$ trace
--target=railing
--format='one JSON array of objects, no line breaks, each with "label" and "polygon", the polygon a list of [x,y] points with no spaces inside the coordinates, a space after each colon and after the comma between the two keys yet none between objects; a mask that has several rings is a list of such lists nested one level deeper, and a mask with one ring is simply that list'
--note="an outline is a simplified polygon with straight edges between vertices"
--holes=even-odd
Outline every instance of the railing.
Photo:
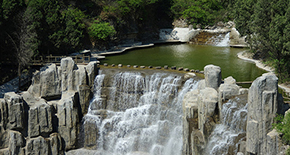
[{"label": "railing", "polygon": [[62,58],[67,57],[71,57],[77,65],[78,64],[86,64],[90,62],[91,56],[87,56],[83,54],[84,55],[70,56],[55,56],[51,55],[47,56],[40,56],[39,59],[35,59],[31,60],[31,65],[44,65],[48,63],[53,63],[60,64]]}]

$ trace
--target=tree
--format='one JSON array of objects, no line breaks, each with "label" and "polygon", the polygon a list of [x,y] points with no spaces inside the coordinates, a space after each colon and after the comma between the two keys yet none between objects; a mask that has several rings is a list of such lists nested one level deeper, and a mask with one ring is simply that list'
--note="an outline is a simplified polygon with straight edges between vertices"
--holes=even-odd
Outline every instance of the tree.
[{"label": "tree", "polygon": [[88,32],[91,37],[97,41],[100,42],[108,41],[116,32],[113,26],[112,27],[109,23],[105,22],[101,22],[97,21],[91,25],[88,29]]},{"label": "tree", "polygon": [[16,59],[18,63],[18,91],[20,90],[21,82],[21,71],[24,66],[28,65],[29,61],[30,62],[32,55],[33,57],[33,52],[36,47],[34,41],[35,41],[36,33],[32,31],[34,30],[29,29],[27,21],[28,21],[27,16],[25,16],[23,12],[20,12],[17,16],[15,24],[16,30],[11,35],[7,33],[7,34],[9,37],[16,52],[15,55]]}]

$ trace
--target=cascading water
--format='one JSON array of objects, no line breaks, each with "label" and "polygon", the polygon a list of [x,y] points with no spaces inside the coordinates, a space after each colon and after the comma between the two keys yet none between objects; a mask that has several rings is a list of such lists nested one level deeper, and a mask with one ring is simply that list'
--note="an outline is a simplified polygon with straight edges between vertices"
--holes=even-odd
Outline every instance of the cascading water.
[{"label": "cascading water", "polygon": [[[182,147],[182,101],[185,94],[189,91],[196,89],[198,83],[194,80],[190,79],[184,82],[182,76],[163,74],[165,73],[155,73],[151,75],[146,75],[136,72],[121,72],[116,74],[111,78],[104,74],[98,75],[95,80],[94,97],[91,103],[87,114],[84,118],[84,124],[96,125],[97,133],[96,144],[94,149],[102,155],[126,155],[139,154],[162,155],[180,155]],[[103,100],[106,96],[106,101]],[[110,87],[106,84],[109,83]]]},{"label": "cascading water", "polygon": [[225,34],[227,35],[221,34],[217,36],[214,36],[208,40],[206,44],[210,44],[220,47],[228,47],[230,44],[230,33]]},{"label": "cascading water", "polygon": [[240,144],[241,141],[245,140],[246,132],[247,110],[247,104],[248,103],[244,104],[241,103],[239,98],[237,96],[236,98],[228,101],[227,103],[223,104],[222,111],[223,119],[221,124],[216,125],[216,126],[210,137],[204,154],[214,155],[218,155],[237,154],[238,148]]}]

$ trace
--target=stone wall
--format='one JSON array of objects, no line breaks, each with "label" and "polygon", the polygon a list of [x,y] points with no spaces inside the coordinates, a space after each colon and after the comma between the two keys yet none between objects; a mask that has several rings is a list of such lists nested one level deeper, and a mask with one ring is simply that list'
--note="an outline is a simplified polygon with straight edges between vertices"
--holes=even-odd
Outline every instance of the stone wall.
[{"label": "stone wall", "polygon": [[41,155],[50,154],[64,154],[66,150],[75,149],[78,147],[79,143],[78,137],[80,130],[80,124],[82,117],[87,111],[92,92],[91,89],[93,85],[95,76],[98,74],[97,62],[90,62],[87,66],[81,65],[77,66],[71,58],[62,58],[60,67],[54,64],[48,65],[44,67],[34,75],[31,86],[29,87],[28,91],[18,94],[11,92],[5,94],[3,99],[0,99],[0,155],[19,154],[25,155],[32,154],[37,154]]},{"label": "stone wall", "polygon": [[215,125],[219,123],[223,118],[221,110],[222,110],[222,105],[228,100],[236,96],[244,96],[248,93],[248,105],[247,126],[242,128],[246,128],[246,137],[239,137],[240,140],[247,139],[241,142],[240,143],[237,152],[240,154],[251,154],[255,155],[274,154],[281,154],[282,146],[278,133],[271,128],[274,121],[273,119],[278,111],[282,108],[285,109],[283,101],[278,103],[278,91],[277,87],[278,81],[277,77],[273,74],[267,73],[258,78],[254,81],[249,89],[242,88],[237,85],[235,80],[231,77],[224,79],[224,83],[221,84],[221,69],[217,66],[209,65],[204,68],[205,79],[199,82],[198,89],[187,93],[184,98],[183,103],[183,109],[184,113],[183,120],[184,129],[183,136],[183,155],[194,155],[203,154],[204,150],[209,139],[209,137]]}]

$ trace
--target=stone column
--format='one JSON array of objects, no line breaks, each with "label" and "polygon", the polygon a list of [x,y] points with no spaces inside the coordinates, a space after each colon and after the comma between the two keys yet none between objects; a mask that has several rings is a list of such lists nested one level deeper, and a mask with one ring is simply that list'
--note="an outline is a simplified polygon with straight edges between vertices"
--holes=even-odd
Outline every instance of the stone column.
[{"label": "stone column", "polygon": [[278,78],[273,74],[267,73],[256,79],[252,84],[249,90],[248,98],[247,132],[246,151],[251,154],[267,154],[267,142],[269,138],[267,138],[267,134],[271,131],[273,120],[277,111],[277,104],[278,82]]}]

